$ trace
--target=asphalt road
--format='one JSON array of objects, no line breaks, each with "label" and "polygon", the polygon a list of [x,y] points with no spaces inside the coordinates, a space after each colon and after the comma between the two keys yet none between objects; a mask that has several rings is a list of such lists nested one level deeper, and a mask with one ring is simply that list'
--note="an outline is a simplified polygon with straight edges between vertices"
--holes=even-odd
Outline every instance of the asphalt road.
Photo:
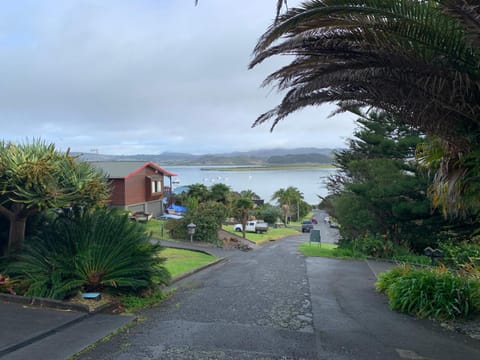
[{"label": "asphalt road", "polygon": [[[248,252],[234,252],[228,261],[183,280],[169,299],[159,306],[145,311],[141,314],[142,321],[124,333],[119,334],[81,355],[79,359],[116,359],[120,360],[143,359],[325,359],[332,360],[369,359],[480,359],[480,342],[446,330],[433,323],[390,311],[386,297],[374,291],[375,276],[370,265],[363,261],[348,261],[320,258],[307,258],[297,253],[296,248],[302,241],[308,241],[308,233],[270,243],[259,249]],[[334,242],[335,232],[322,223],[324,218],[318,218],[323,241]]]}]

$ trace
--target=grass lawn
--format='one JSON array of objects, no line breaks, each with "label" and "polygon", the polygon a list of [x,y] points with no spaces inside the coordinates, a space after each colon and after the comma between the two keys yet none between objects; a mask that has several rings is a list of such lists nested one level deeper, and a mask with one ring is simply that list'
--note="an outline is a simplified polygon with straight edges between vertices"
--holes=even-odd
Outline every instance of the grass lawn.
[{"label": "grass lawn", "polygon": [[163,220],[151,219],[147,222],[146,223],[142,223],[145,227],[147,232],[151,233],[153,238],[167,240],[171,240],[168,232],[165,228],[165,224],[167,220]]},{"label": "grass lawn", "polygon": [[[258,244],[273,240],[277,240],[284,237],[298,234],[298,230],[291,228],[273,228],[269,227],[268,231],[260,234],[247,232],[246,237],[247,239],[254,242]],[[234,225],[224,225],[222,228],[225,230],[235,234],[239,236],[243,236],[241,232],[235,232],[233,226]]]},{"label": "grass lawn", "polygon": [[172,276],[173,277],[189,271],[214,261],[217,259],[215,256],[208,255],[204,253],[196,251],[185,250],[183,249],[166,248],[160,252],[160,256],[167,258],[165,266]]},{"label": "grass lawn", "polygon": [[360,254],[354,254],[351,250],[347,249],[342,249],[338,248],[335,244],[324,243],[320,245],[317,243],[306,242],[301,244],[298,248],[299,252],[300,252],[306,256],[326,257],[341,258],[356,258],[354,259],[364,258],[364,256]]}]

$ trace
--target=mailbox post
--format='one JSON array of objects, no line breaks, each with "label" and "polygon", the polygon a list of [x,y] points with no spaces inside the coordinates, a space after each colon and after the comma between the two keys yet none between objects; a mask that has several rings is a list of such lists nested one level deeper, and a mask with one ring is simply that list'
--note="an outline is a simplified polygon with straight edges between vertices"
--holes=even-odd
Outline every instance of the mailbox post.
[{"label": "mailbox post", "polygon": [[191,223],[187,225],[188,233],[190,236],[190,242],[193,243],[193,236],[195,232],[196,225],[193,223]]},{"label": "mailbox post", "polygon": [[310,246],[312,242],[317,242],[320,247],[321,245],[321,237],[320,230],[316,229],[314,229],[310,231]]},{"label": "mailbox post", "polygon": [[431,265],[434,266],[435,264],[435,258],[441,258],[442,256],[442,251],[439,249],[433,249],[430,247],[426,247],[424,250],[424,254],[429,257],[431,258]]}]

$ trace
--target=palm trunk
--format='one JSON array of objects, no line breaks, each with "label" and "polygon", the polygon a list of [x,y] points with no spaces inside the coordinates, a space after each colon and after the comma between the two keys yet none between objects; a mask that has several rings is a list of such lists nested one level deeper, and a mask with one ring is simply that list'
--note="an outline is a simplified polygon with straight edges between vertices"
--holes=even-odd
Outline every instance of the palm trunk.
[{"label": "palm trunk", "polygon": [[8,242],[4,242],[1,250],[3,255],[5,255],[12,251],[20,250],[23,245],[25,237],[26,223],[29,214],[34,212],[31,210],[29,211],[25,209],[24,205],[18,204],[13,204],[12,208],[10,209],[0,205],[0,214],[6,217],[9,221],[9,233]]},{"label": "palm trunk", "polygon": [[26,224],[27,219],[23,217],[19,218],[15,218],[10,220],[9,238],[7,252],[20,250],[22,248],[25,236]]}]

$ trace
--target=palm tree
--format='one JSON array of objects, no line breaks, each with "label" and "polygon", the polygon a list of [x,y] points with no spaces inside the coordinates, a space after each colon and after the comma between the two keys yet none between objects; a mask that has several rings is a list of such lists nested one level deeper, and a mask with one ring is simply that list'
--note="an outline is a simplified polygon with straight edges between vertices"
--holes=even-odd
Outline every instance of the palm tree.
[{"label": "palm tree", "polygon": [[238,215],[241,221],[242,227],[242,237],[245,238],[246,236],[246,224],[248,220],[249,212],[253,209],[254,205],[254,202],[250,199],[245,197],[241,197],[236,200],[235,204],[235,208],[234,210]]},{"label": "palm tree", "polygon": [[264,85],[274,85],[286,94],[278,106],[258,117],[254,126],[272,120],[272,129],[289,114],[305,107],[335,102],[340,106],[340,112],[364,107],[383,110],[399,118],[403,124],[413,126],[428,135],[437,136],[440,146],[440,160],[435,168],[437,172],[435,189],[441,189],[449,202],[445,204],[449,211],[469,206],[467,199],[477,188],[475,179],[480,167],[476,154],[480,144],[480,10],[477,0],[436,0],[432,1],[410,0],[310,0],[295,8],[291,8],[274,22],[258,41],[250,69],[269,58],[278,55],[289,55],[293,60],[273,73],[265,80]]},{"label": "palm tree", "polygon": [[284,222],[286,226],[288,222],[288,217],[290,213],[291,209],[296,208],[297,210],[297,219],[298,217],[298,211],[301,199],[303,201],[303,194],[295,187],[291,186],[285,189],[282,188],[278,190],[273,194],[271,199],[277,201],[281,207],[284,217]]},{"label": "palm tree", "polygon": [[240,192],[241,197],[247,198],[253,200],[259,200],[260,198],[261,197],[252,190],[248,189]]}]

